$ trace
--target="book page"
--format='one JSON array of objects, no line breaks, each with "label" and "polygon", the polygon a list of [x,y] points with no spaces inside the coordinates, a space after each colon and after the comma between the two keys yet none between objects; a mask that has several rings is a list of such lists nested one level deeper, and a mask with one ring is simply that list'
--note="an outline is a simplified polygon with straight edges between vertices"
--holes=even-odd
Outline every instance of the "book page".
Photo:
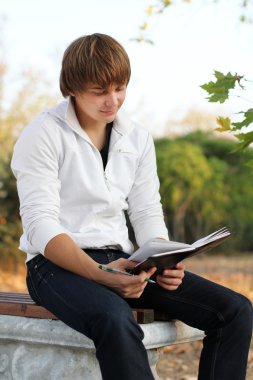
[{"label": "book page", "polygon": [[129,260],[137,261],[140,262],[144,260],[145,260],[152,255],[157,254],[173,251],[192,247],[191,246],[191,245],[183,243],[172,241],[160,239],[156,238],[158,239],[152,239],[147,242],[141,247],[134,252],[130,257]]},{"label": "book page", "polygon": [[198,248],[215,241],[220,240],[231,235],[231,233],[226,229],[228,228],[224,227],[219,230],[218,230],[211,234],[198,240],[192,244],[193,247]]},{"label": "book page", "polygon": [[195,242],[191,244],[187,244],[179,242],[167,240],[159,239],[160,238],[151,239],[138,249],[130,256],[128,260],[131,260],[141,262],[145,260],[151,256],[159,254],[167,254],[176,252],[182,250],[183,252],[186,251],[192,252],[193,254],[201,249],[204,250],[204,247],[208,248],[216,245],[220,242],[224,240],[232,234],[224,227],[204,237],[199,239]]}]

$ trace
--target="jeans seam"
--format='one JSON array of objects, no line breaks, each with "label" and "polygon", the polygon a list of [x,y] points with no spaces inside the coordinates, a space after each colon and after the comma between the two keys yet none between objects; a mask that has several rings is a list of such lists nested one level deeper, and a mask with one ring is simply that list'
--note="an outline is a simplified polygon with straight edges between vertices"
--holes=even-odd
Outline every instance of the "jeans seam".
[{"label": "jeans seam", "polygon": [[[202,304],[198,302],[193,302],[195,301],[188,300],[182,297],[174,296],[170,296],[170,298],[177,300],[184,303],[193,305],[209,311],[213,313],[217,316],[220,321],[225,322],[225,320],[222,314],[217,310],[212,307]],[[215,379],[214,374],[215,376],[214,370],[215,372],[215,367],[217,355],[218,350],[220,345],[222,333],[222,328],[218,329],[217,328],[218,339],[214,352],[211,367],[211,375],[210,380],[214,380]]]},{"label": "jeans seam", "polygon": [[215,380],[215,367],[217,356],[218,350],[220,345],[222,333],[222,328],[221,328],[217,330],[218,338],[218,342],[217,340],[216,346],[213,357],[211,368],[211,380]]},{"label": "jeans seam", "polygon": [[[31,287],[33,292],[37,298],[40,304],[42,303],[40,296],[39,296],[33,281],[30,271],[28,269],[28,279],[29,277]],[[36,303],[36,300],[35,301]]]}]

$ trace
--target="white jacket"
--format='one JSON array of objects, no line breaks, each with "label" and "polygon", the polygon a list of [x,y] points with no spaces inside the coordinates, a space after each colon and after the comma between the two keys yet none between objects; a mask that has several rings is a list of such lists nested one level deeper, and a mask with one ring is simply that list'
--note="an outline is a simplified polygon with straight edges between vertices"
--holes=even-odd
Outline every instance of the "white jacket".
[{"label": "white jacket", "polygon": [[108,246],[115,246],[128,253],[133,252],[133,246],[129,239],[124,210],[127,210],[139,247],[152,237],[168,238],[168,234],[164,221],[160,199],[154,145],[151,135],[144,129],[136,126],[128,117],[123,109],[119,111],[113,124],[107,164],[104,171],[101,155],[79,124],[71,100],[61,102],[56,108],[44,112],[23,131],[15,146],[11,166],[16,179],[20,203],[20,212],[24,232],[20,240],[20,249],[27,253],[27,260],[44,251],[47,244],[52,238],[61,233],[66,233],[82,248],[96,248]]}]

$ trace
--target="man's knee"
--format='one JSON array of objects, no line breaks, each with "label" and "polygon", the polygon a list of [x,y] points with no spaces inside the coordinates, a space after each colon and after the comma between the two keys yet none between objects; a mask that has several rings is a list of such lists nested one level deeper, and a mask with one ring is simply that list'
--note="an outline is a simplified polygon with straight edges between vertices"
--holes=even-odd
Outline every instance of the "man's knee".
[{"label": "man's knee", "polygon": [[245,296],[241,295],[241,300],[239,305],[239,309],[238,313],[241,326],[242,327],[244,326],[245,328],[250,330],[252,333],[253,314],[253,310],[251,301],[247,298]]},{"label": "man's knee", "polygon": [[250,300],[243,295],[236,293],[235,292],[235,296],[232,298],[232,302],[226,306],[227,312],[224,313],[225,319],[225,326],[233,326],[234,331],[240,331],[240,335],[250,339],[252,334],[252,329],[253,313],[252,304]]}]

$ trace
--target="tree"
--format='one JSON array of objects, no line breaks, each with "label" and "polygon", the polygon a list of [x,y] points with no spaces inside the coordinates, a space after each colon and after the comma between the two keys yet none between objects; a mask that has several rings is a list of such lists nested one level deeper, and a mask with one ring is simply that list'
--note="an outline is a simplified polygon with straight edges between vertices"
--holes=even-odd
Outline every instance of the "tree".
[{"label": "tree", "polygon": [[[210,164],[214,161],[218,160],[219,170],[214,168],[213,172],[214,176],[212,180],[212,190],[207,198],[205,195],[206,203],[209,203],[212,199],[212,212],[217,214],[222,225],[226,225],[233,233],[233,238],[226,244],[226,248],[241,251],[253,251],[253,237],[250,231],[253,221],[252,205],[253,201],[252,182],[252,178],[249,174],[248,162],[253,159],[253,150],[249,149],[239,150],[235,151],[236,142],[231,140],[217,138],[211,132],[207,133],[199,131],[180,138],[180,139],[201,147],[203,153]],[[207,223],[216,219],[210,218],[206,213]],[[209,231],[216,228],[215,226],[209,225]],[[213,202],[213,197],[217,198]],[[221,191],[216,190],[220,187]],[[196,223],[191,220],[191,223]],[[220,194],[222,198],[217,195]]]},{"label": "tree", "polygon": [[[146,7],[145,15],[145,19],[139,27],[139,35],[131,40],[143,43],[154,44],[154,42],[148,34],[148,32],[151,26],[152,21],[157,18],[169,11],[173,6],[178,5],[179,2],[175,0],[155,0]],[[252,11],[253,5],[252,0],[239,0],[238,5],[238,16],[240,21],[244,23],[252,23],[252,17],[247,14]],[[187,5],[194,2],[194,0],[181,0],[181,3],[185,3]],[[219,0],[209,0],[214,3],[220,2]],[[204,0],[204,1],[205,3],[208,1]]]},{"label": "tree", "polygon": [[[1,259],[8,258],[12,258],[15,263],[21,255],[18,249],[19,244],[18,242],[22,231],[19,213],[19,204],[16,187],[16,182],[10,168],[10,163],[14,144],[18,135],[25,125],[27,125],[43,106],[55,103],[56,99],[55,95],[45,95],[50,94],[49,85],[44,79],[42,75],[31,70],[28,70],[20,75],[21,82],[21,86],[7,108],[4,103],[5,93],[4,78],[7,72],[7,65],[2,61],[0,64],[0,128],[0,218],[0,241]],[[42,89],[40,83],[43,83]]]},{"label": "tree", "polygon": [[233,239],[220,249],[234,250],[253,250],[253,236],[249,232],[253,222],[253,215],[251,210],[253,201],[252,184],[251,178],[248,174],[248,169],[245,164],[248,160],[253,158],[253,153],[252,149],[231,153],[236,144],[234,141],[217,139],[212,133],[198,131],[184,136],[178,137],[174,140],[166,138],[155,140],[158,171],[161,186],[160,187],[166,222],[172,239],[190,242],[215,230],[219,227],[226,226],[233,232]]},{"label": "tree", "polygon": [[[173,141],[166,139],[156,140],[158,173],[160,180],[161,186],[160,190],[167,224],[171,234],[175,240],[186,241],[194,240],[202,234],[221,223],[224,216],[218,215],[215,211],[215,207],[219,202],[219,207],[225,203],[227,199],[224,189],[223,174],[224,164],[217,159],[209,162],[203,153],[201,147],[179,139]],[[210,196],[215,185],[216,192]]]},{"label": "tree", "polygon": [[[253,82],[253,80],[246,79],[243,75],[233,74],[229,73],[225,74],[216,70],[214,74],[216,78],[215,82],[212,81],[201,86],[205,90],[208,92],[209,96],[208,98],[209,102],[217,102],[224,103],[229,98],[231,90],[233,90],[237,87],[245,90],[249,82]],[[228,132],[238,139],[239,143],[236,149],[244,149],[250,145],[253,141],[253,132],[252,128],[253,118],[253,108],[238,112],[243,115],[243,120],[238,122],[232,121],[227,117],[225,118],[220,116],[216,119],[219,126],[216,130],[220,132]],[[148,31],[152,19],[166,13],[172,6],[176,5],[176,1],[170,0],[156,0],[146,8],[146,19],[139,28],[139,36],[133,39],[134,41],[152,44],[155,42],[148,36]],[[245,22],[252,23],[252,18],[248,17],[248,13],[252,11],[253,7],[253,3],[252,0],[240,0],[238,4],[239,18],[241,22]],[[189,3],[194,2],[190,0],[183,0],[180,2]],[[247,164],[253,168],[253,161],[251,161]],[[250,101],[252,102],[252,97]]]}]

